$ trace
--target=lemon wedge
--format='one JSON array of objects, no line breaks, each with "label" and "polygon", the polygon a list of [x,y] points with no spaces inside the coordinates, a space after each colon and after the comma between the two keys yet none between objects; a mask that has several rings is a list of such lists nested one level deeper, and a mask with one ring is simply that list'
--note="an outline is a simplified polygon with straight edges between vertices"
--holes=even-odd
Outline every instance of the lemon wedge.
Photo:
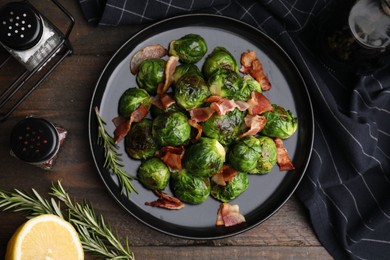
[{"label": "lemon wedge", "polygon": [[71,260],[79,260],[84,259],[84,252],[77,232],[71,224],[63,219],[57,216],[49,214],[45,214],[32,218],[19,227],[10,240],[7,245],[6,260],[30,260],[34,259],[41,260]]}]

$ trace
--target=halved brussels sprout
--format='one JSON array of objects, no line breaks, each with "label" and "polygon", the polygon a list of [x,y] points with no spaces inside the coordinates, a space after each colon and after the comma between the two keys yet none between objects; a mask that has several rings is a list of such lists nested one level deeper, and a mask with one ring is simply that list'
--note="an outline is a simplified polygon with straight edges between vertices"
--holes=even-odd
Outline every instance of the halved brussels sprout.
[{"label": "halved brussels sprout", "polygon": [[203,74],[204,74],[206,78],[210,77],[215,70],[219,68],[223,68],[238,72],[238,67],[237,63],[235,59],[227,49],[223,47],[217,47],[211,52],[213,53],[209,54],[204,63],[202,68]]},{"label": "halved brussels sprout", "polygon": [[172,174],[171,182],[171,186],[176,197],[180,200],[187,203],[194,204],[199,204],[204,202],[208,197],[210,193],[210,180],[207,178],[203,178],[191,176],[184,168],[178,172]]},{"label": "halved brussels sprout", "polygon": [[156,117],[153,121],[152,130],[152,134],[154,139],[159,145],[164,146],[170,145],[171,146],[176,146],[184,144],[190,137],[191,131],[191,127],[188,122],[188,119],[186,115],[180,112],[169,112],[160,115]]},{"label": "halved brussels sprout", "polygon": [[208,84],[212,95],[215,95],[230,99],[236,99],[236,95],[238,94],[240,90],[243,85],[243,80],[240,75],[236,72],[229,69],[223,68],[219,68],[212,73],[208,80]]},{"label": "halved brussels sprout", "polygon": [[215,113],[206,121],[203,124],[203,132],[205,136],[218,140],[221,144],[226,146],[238,139],[238,137],[243,131],[245,127],[244,120],[244,112],[239,111],[238,109],[233,109],[235,110],[229,112],[224,115],[219,115]]},{"label": "halved brussels sprout", "polygon": [[241,172],[240,172],[235,176],[234,176],[231,182],[226,182],[228,183],[224,186],[218,185],[212,181],[211,182],[211,190],[210,195],[214,198],[223,202],[228,202],[234,199],[244,192],[248,187],[249,184],[248,177],[247,173]]},{"label": "halved brussels sprout", "polygon": [[265,136],[262,136],[258,137],[259,143],[260,141],[261,149],[260,156],[257,162],[256,168],[253,170],[249,172],[251,173],[260,174],[264,174],[270,172],[276,163],[277,161],[277,151],[275,143],[273,139]]},{"label": "halved brussels sprout", "polygon": [[292,112],[280,106],[273,104],[274,111],[265,112],[264,115],[267,121],[265,126],[261,132],[261,134],[272,137],[278,137],[282,139],[285,139],[289,137],[294,134],[297,128],[297,119]]},{"label": "halved brussels sprout", "polygon": [[198,67],[194,64],[189,63],[187,64],[181,64],[178,66],[176,68],[173,75],[173,84],[174,84],[184,75],[188,73],[192,74],[196,74],[201,76],[201,73]]},{"label": "halved brussels sprout", "polygon": [[205,81],[201,75],[188,73],[181,77],[175,85],[175,98],[178,104],[182,107],[188,110],[201,106],[206,98],[210,96],[210,92],[208,87]]},{"label": "halved brussels sprout", "polygon": [[249,75],[245,75],[243,78],[243,83],[240,89],[235,96],[235,100],[241,100],[246,101],[251,98],[251,94],[253,91],[262,92],[261,86],[260,83],[251,76]]},{"label": "halved brussels sprout", "polygon": [[229,150],[227,156],[229,164],[235,169],[242,172],[251,172],[255,170],[261,155],[262,150],[261,143],[259,139],[253,136],[246,136],[234,143]]},{"label": "halved brussels sprout", "polygon": [[140,167],[138,169],[138,180],[147,188],[151,190],[164,190],[168,184],[170,176],[170,172],[167,166],[157,157],[153,157],[141,163]]},{"label": "halved brussels sprout", "polygon": [[149,94],[154,95],[157,93],[157,87],[159,83],[163,83],[165,80],[165,74],[164,74],[166,62],[165,60],[157,58],[145,59],[141,64],[140,64],[136,79],[139,87],[146,90]]},{"label": "halved brussels sprout", "polygon": [[204,39],[200,35],[194,34],[187,34],[181,38],[176,40],[171,41],[169,45],[169,56],[177,56],[182,63],[196,63],[206,54],[207,50],[207,45]]},{"label": "halved brussels sprout", "polygon": [[135,110],[142,104],[148,109],[150,109],[151,104],[150,97],[146,90],[137,88],[128,88],[121,96],[119,102],[118,111],[119,115],[120,115],[125,118],[129,118],[132,112]]},{"label": "halved brussels sprout", "polygon": [[144,118],[138,123],[133,124],[129,132],[125,138],[125,149],[127,153],[131,158],[144,160],[153,157],[156,151],[159,150],[159,147],[154,140],[152,136],[152,119]]},{"label": "halved brussels sprout", "polygon": [[218,140],[205,137],[201,137],[198,142],[188,147],[184,156],[183,161],[183,167],[187,170],[189,174],[199,177],[206,178],[210,177],[216,174],[220,170],[222,166],[225,161],[225,150],[223,146],[218,142]]}]

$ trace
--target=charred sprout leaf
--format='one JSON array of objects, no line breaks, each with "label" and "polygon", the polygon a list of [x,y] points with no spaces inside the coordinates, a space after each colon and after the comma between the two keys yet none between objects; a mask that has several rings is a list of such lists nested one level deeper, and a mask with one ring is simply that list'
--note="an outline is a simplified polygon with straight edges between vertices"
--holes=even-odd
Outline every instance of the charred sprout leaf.
[{"label": "charred sprout leaf", "polygon": [[149,94],[154,95],[157,93],[157,87],[159,83],[164,83],[165,79],[165,75],[164,73],[166,64],[166,60],[155,58],[145,60],[140,64],[138,73],[136,78],[138,85],[141,89],[145,89]]},{"label": "charred sprout leaf", "polygon": [[208,197],[210,193],[210,181],[208,178],[204,178],[196,177],[189,175],[185,168],[176,173],[172,173],[172,186],[175,196],[182,201],[187,203],[194,204],[199,204],[204,202]]},{"label": "charred sprout leaf", "polygon": [[118,113],[123,117],[128,119],[133,111],[136,110],[142,103],[148,109],[150,109],[151,104],[150,97],[146,90],[137,88],[128,88],[121,96],[119,102]]},{"label": "charred sprout leaf", "polygon": [[228,145],[234,141],[237,140],[239,135],[243,132],[243,128],[245,127],[244,122],[244,113],[237,109],[233,109],[235,110],[231,111],[224,115],[219,115],[215,113],[206,121],[203,124],[203,131],[204,135],[211,138],[216,139],[223,145]]},{"label": "charred sprout leaf", "polygon": [[227,183],[226,186],[217,185],[216,183],[212,182],[211,183],[211,196],[218,200],[222,201],[223,202],[228,202],[234,199],[244,192],[248,187],[249,184],[248,177],[247,173],[241,172],[240,172],[235,176],[233,177],[232,181]]},{"label": "charred sprout leaf", "polygon": [[273,104],[274,111],[267,112],[263,114],[266,117],[267,123],[261,132],[261,134],[271,137],[278,137],[282,139],[285,139],[289,137],[294,134],[297,128],[297,118],[293,114],[293,113],[280,106]]},{"label": "charred sprout leaf", "polygon": [[181,64],[178,66],[176,68],[173,75],[173,84],[174,84],[184,75],[188,73],[191,74],[196,74],[202,76],[202,75],[199,69],[195,64],[189,63],[187,64]]},{"label": "charred sprout leaf", "polygon": [[210,96],[210,92],[208,87],[203,77],[197,74],[187,73],[181,77],[175,85],[175,98],[178,104],[182,107],[187,110],[195,108],[201,106],[206,98]]},{"label": "charred sprout leaf", "polygon": [[144,160],[150,158],[154,156],[156,152],[160,148],[153,138],[152,135],[152,120],[148,118],[143,118],[139,123],[133,124],[129,132],[125,138],[125,149],[127,153],[131,158]]},{"label": "charred sprout leaf", "polygon": [[249,172],[251,173],[260,174],[264,174],[270,172],[276,163],[277,161],[277,153],[276,146],[274,140],[268,137],[264,136],[259,136],[258,139],[260,143],[261,149],[260,156],[257,162],[256,168],[253,170]]},{"label": "charred sprout leaf", "polygon": [[223,68],[238,72],[238,65],[235,59],[227,49],[223,47],[216,47],[212,52],[206,59],[203,65],[202,70],[205,77],[208,78],[213,74],[213,72],[219,68]]},{"label": "charred sprout leaf", "polygon": [[151,190],[164,190],[168,183],[170,176],[170,172],[168,168],[159,158],[153,157],[141,163],[141,164],[138,170],[138,180],[147,188]]},{"label": "charred sprout leaf", "polygon": [[183,158],[183,166],[191,175],[203,178],[207,178],[212,176],[216,174],[220,170],[222,166],[225,161],[225,150],[223,146],[217,141],[219,140],[203,137],[198,140],[198,142],[188,147],[185,154]]},{"label": "charred sprout leaf", "polygon": [[245,75],[243,78],[243,83],[240,89],[235,96],[235,100],[241,100],[246,101],[251,98],[251,94],[253,91],[262,92],[261,86],[260,83],[249,75]]},{"label": "charred sprout leaf", "polygon": [[243,80],[240,75],[236,72],[229,69],[219,68],[212,73],[208,80],[208,84],[212,95],[216,95],[225,98],[237,100],[236,96],[237,96],[241,89],[243,85]]},{"label": "charred sprout leaf", "polygon": [[118,151],[118,146],[115,142],[112,136],[109,135],[106,130],[105,127],[106,124],[100,116],[98,108],[96,106],[95,111],[98,123],[98,139],[97,141],[98,145],[103,146],[104,150],[104,154],[105,162],[103,167],[110,170],[114,174],[118,177],[119,182],[121,186],[121,193],[129,196],[132,191],[137,192],[131,181],[134,178],[128,175],[126,171],[123,168],[124,165],[121,163],[122,159],[121,160],[121,155]]},{"label": "charred sprout leaf", "polygon": [[182,63],[196,63],[206,54],[207,50],[207,45],[204,39],[200,35],[192,34],[187,34],[181,38],[176,40],[171,41],[169,45],[169,56],[177,56]]},{"label": "charred sprout leaf", "polygon": [[229,150],[228,155],[228,161],[231,166],[235,169],[242,172],[250,172],[255,170],[261,153],[261,145],[260,140],[253,136],[246,136],[234,143]]},{"label": "charred sprout leaf", "polygon": [[[86,253],[106,259],[126,259],[130,260],[134,259],[134,255],[129,246],[127,237],[123,245],[117,234],[112,231],[110,226],[107,225],[102,215],[98,216],[95,213],[91,205],[87,203],[78,203],[71,200],[68,194],[63,188],[59,180],[57,184],[52,186],[51,200],[44,199],[39,193],[32,189],[32,194],[25,193],[17,190],[14,192],[0,191],[0,207],[4,210],[10,210],[14,212],[25,211],[29,214],[28,218],[44,214],[54,214],[64,219],[72,224],[78,232],[83,248]],[[67,207],[65,208],[60,208],[61,202]]]},{"label": "charred sprout leaf", "polygon": [[186,115],[180,112],[170,112],[159,115],[153,120],[152,131],[152,135],[154,139],[159,145],[164,146],[176,146],[181,145],[188,141],[190,137],[191,131],[191,127],[188,122],[188,119]]}]

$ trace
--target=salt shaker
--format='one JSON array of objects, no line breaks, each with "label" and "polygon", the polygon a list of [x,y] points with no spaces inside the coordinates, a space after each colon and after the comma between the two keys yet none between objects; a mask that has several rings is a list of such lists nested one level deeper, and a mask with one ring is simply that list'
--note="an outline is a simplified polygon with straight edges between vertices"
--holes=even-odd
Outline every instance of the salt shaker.
[{"label": "salt shaker", "polygon": [[66,137],[67,133],[65,129],[55,126],[50,122],[42,118],[32,117],[27,117],[15,125],[11,133],[10,143],[11,149],[10,154],[23,161],[39,167],[46,170],[50,170],[58,157],[58,152]]},{"label": "salt shaker", "polygon": [[11,2],[4,6],[0,11],[0,42],[3,47],[24,66],[27,70],[32,71],[61,43],[61,35],[56,28],[35,9],[32,5],[27,2]]}]

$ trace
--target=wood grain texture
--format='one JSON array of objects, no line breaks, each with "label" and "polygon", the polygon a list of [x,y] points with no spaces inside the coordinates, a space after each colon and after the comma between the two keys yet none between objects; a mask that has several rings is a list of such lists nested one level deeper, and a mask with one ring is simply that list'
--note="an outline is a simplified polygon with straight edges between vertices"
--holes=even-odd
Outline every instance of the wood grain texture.
[{"label": "wood grain texture", "polygon": [[[93,205],[97,213],[102,214],[123,239],[126,235],[135,253],[137,259],[270,259],[330,259],[328,252],[321,246],[310,226],[306,213],[298,200],[293,196],[276,214],[260,225],[242,234],[229,238],[217,240],[198,241],[175,238],[158,232],[142,224],[126,212],[113,200],[100,179],[93,163],[88,140],[88,112],[93,91],[99,75],[115,51],[132,35],[143,26],[93,27],[84,21],[76,1],[67,1],[60,1],[76,17],[76,23],[71,35],[71,41],[74,48],[74,54],[66,59],[50,76],[11,116],[8,120],[0,124],[0,189],[7,190],[17,189],[29,191],[33,188],[43,195],[48,193],[52,183],[60,179],[64,187],[75,200],[80,201],[87,200]],[[61,150],[56,165],[52,171],[43,171],[36,167],[21,162],[9,155],[9,138],[12,127],[26,115],[38,115],[68,130],[69,134]],[[25,221],[25,213],[0,212],[0,260],[4,256],[7,242],[17,227]],[[34,5],[62,27],[65,20],[58,16],[58,12],[49,0],[30,0]],[[6,80],[10,74],[18,70],[17,66],[8,69],[5,74],[0,70],[0,91],[3,91]],[[86,259],[94,259],[88,255]]]}]

